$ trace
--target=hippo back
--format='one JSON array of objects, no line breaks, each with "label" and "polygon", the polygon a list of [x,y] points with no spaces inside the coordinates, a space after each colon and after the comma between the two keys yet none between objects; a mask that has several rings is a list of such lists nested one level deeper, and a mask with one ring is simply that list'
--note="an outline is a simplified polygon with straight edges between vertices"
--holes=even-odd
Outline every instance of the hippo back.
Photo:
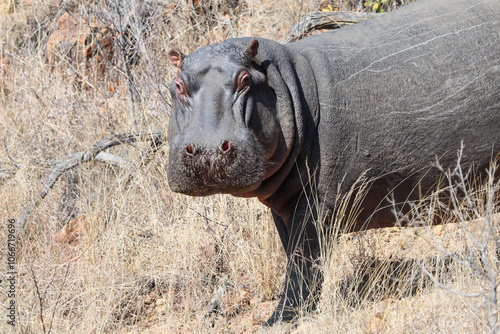
[{"label": "hippo back", "polygon": [[[302,87],[314,85],[317,89],[320,116],[316,125],[318,129],[315,157],[319,171],[319,192],[326,193],[334,181],[342,180],[348,187],[365,171],[373,178],[384,176],[373,188],[380,196],[367,196],[373,200],[372,206],[379,205],[387,188],[399,187],[404,200],[415,186],[427,190],[439,179],[439,172],[431,167],[437,160],[448,169],[457,159],[457,152],[463,143],[464,149],[461,161],[464,167],[484,168],[500,149],[500,0],[482,1],[419,1],[380,18],[333,32],[319,35],[286,45],[298,64],[307,62],[309,66],[296,66]],[[301,68],[312,69],[313,73],[301,73]]]}]

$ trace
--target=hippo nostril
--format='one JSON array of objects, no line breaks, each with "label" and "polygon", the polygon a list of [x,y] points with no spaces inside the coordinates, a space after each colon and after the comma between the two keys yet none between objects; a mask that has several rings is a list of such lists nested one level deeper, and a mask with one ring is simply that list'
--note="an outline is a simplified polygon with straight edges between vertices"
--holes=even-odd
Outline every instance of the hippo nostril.
[{"label": "hippo nostril", "polygon": [[188,144],[186,148],[186,152],[191,155],[194,154],[195,150],[193,146],[194,145]]},{"label": "hippo nostril", "polygon": [[229,142],[225,140],[225,141],[222,142],[221,146],[220,146],[223,153],[227,153],[230,149],[231,147]]}]

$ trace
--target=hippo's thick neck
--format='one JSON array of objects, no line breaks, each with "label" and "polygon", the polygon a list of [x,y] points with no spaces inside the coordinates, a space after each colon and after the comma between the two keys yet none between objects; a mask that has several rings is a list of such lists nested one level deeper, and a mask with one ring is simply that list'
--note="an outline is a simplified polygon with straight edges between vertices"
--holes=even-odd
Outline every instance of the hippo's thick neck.
[{"label": "hippo's thick neck", "polygon": [[264,180],[259,188],[252,192],[245,195],[258,197],[261,202],[270,207],[277,213],[292,199],[299,195],[303,189],[302,180],[307,183],[306,177],[300,174],[305,172],[306,161],[313,162],[313,147],[315,139],[314,130],[318,121],[318,105],[317,90],[313,72],[306,58],[298,53],[291,52],[288,47],[272,41],[259,39],[260,47],[258,59],[268,78],[269,85],[274,91],[277,97],[276,116],[280,123],[286,146],[276,153],[282,155],[273,162],[281,165],[275,172]]}]

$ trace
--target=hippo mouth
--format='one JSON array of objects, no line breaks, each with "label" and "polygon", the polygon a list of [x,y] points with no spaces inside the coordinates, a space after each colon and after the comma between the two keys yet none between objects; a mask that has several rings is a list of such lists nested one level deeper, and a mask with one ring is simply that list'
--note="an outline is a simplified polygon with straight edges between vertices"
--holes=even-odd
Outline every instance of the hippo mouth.
[{"label": "hippo mouth", "polygon": [[169,154],[168,181],[172,191],[194,196],[203,196],[220,193],[244,196],[243,194],[252,191],[259,187],[264,177],[264,164],[259,148],[252,148],[248,143],[244,146],[222,141],[215,149],[209,149],[193,144],[189,144],[181,150],[171,146]]}]

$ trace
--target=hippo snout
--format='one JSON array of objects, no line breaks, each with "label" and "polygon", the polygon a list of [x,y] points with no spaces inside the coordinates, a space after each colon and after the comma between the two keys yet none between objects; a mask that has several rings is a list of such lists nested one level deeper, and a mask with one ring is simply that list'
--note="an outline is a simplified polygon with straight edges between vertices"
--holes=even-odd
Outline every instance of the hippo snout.
[{"label": "hippo snout", "polygon": [[186,141],[181,138],[177,138],[170,144],[168,177],[170,187],[173,191],[191,195],[197,195],[202,196],[217,193],[228,193],[235,194],[245,191],[251,191],[260,185],[264,174],[264,170],[261,151],[255,143],[247,138],[241,139],[224,139],[217,141],[213,144],[208,144],[201,141],[191,140]]},{"label": "hippo snout", "polygon": [[226,139],[218,145],[214,147],[205,147],[199,144],[193,143],[187,144],[184,150],[180,152],[181,156],[181,160],[188,175],[196,178],[203,184],[223,184],[228,176],[228,170],[234,162],[235,158],[236,158],[234,144],[232,147]]}]

